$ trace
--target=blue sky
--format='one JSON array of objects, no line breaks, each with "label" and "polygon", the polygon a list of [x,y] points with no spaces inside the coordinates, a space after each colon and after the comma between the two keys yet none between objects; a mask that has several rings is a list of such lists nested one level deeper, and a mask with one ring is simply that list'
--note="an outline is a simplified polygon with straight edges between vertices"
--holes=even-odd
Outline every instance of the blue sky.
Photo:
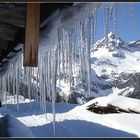
[{"label": "blue sky", "polygon": [[[123,40],[127,42],[140,39],[140,2],[136,3],[133,3],[134,5],[135,9],[135,22],[133,23],[131,23],[129,11],[130,6],[132,3],[128,3],[124,3],[124,12],[122,12],[122,4],[120,3],[118,4],[118,8],[117,25],[117,35],[123,39]],[[97,23],[95,41],[103,37],[104,37],[104,15],[103,8],[101,8],[99,13],[98,14],[97,19]],[[110,20],[109,28],[109,32],[114,30],[113,22],[111,21]],[[123,14],[121,13],[124,13],[124,16],[122,16]]]}]

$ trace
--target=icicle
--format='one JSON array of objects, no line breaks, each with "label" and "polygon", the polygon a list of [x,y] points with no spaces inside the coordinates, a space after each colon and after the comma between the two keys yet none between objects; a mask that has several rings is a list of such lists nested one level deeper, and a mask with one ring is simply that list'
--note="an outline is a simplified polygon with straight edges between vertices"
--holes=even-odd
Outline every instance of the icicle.
[{"label": "icicle", "polygon": [[109,10],[109,20],[113,20],[113,12],[114,4],[112,3],[110,3]]},{"label": "icicle", "polygon": [[37,81],[36,68],[34,68],[36,67],[32,68],[32,78],[33,82],[32,82],[35,87],[34,89],[33,87],[33,92],[32,90],[33,94],[35,94],[35,99],[38,103],[38,98],[37,85]]},{"label": "icicle", "polygon": [[73,89],[74,86],[75,80],[75,74],[74,76],[75,72],[75,62],[76,64],[75,57],[75,44],[77,37],[76,39],[76,35],[75,31],[76,25],[75,26],[72,30],[72,42],[71,55],[71,62],[72,76],[71,81],[73,82],[71,83],[72,89],[72,94],[74,91],[73,92],[74,87]]},{"label": "icicle", "polygon": [[121,16],[123,21],[125,18],[125,5],[122,1],[121,5],[122,9],[121,7],[122,11],[121,15],[123,16]]},{"label": "icicle", "polygon": [[135,3],[133,3],[132,8],[132,19],[133,25],[135,22],[136,14],[135,7]]},{"label": "icicle", "polygon": [[94,23],[93,24],[93,42],[94,44],[96,34],[96,30],[97,26],[96,28],[97,24],[97,16],[96,9],[94,15],[93,19]]},{"label": "icicle", "polygon": [[19,110],[19,93],[20,79],[20,62],[21,64],[20,59],[20,52],[17,57],[16,68],[15,66],[16,76],[15,80],[16,84],[16,95],[17,107],[18,112]]},{"label": "icicle", "polygon": [[90,80],[91,74],[91,63],[90,56],[91,42],[91,23],[92,25],[91,21],[92,23],[91,15],[89,15],[88,20],[88,25],[87,26],[88,28],[87,31],[88,29],[87,42],[86,55],[87,59],[87,73],[88,79],[87,77],[88,81],[88,95],[90,98],[91,94],[91,78]]},{"label": "icicle", "polygon": [[114,11],[115,9],[114,14],[114,33],[117,34],[117,12],[118,12],[117,8],[117,4],[116,3],[115,7]]},{"label": "icicle", "polygon": [[68,38],[67,33],[67,31],[65,29],[61,29],[63,30],[62,37],[61,46],[61,50],[64,50],[60,52],[63,52],[60,54],[64,56],[62,57],[61,58],[61,62],[62,72],[61,70],[62,74],[62,77],[59,78],[63,78],[64,82],[67,82],[67,77],[66,79],[68,72],[68,53],[67,49],[68,51],[67,45],[68,47],[67,38],[68,40],[67,36]]},{"label": "icicle", "polygon": [[36,70],[36,85],[37,89],[36,87],[37,97],[37,102],[39,102],[39,71],[37,67]]},{"label": "icicle", "polygon": [[40,104],[40,108],[41,112],[43,112],[42,109],[42,97],[41,84],[41,73],[42,75],[41,70],[39,66],[39,96]]},{"label": "icicle", "polygon": [[64,59],[65,67],[64,65],[65,69],[65,73],[66,77],[64,77],[65,82],[68,84],[67,76],[68,72],[68,52],[67,47],[68,49],[67,44],[63,47],[64,49]]},{"label": "icicle", "polygon": [[49,50],[48,55],[48,95],[50,102],[51,100],[51,72],[52,74],[51,67],[51,58],[50,60],[51,56],[51,50]]},{"label": "icicle", "polygon": [[43,57],[42,55],[41,62],[41,66],[42,64],[41,69],[41,79],[40,84],[41,92],[40,93],[42,98],[41,99],[42,109],[42,113],[46,112],[44,110],[44,68]]},{"label": "icicle", "polygon": [[55,128],[56,130],[55,125],[55,107],[56,93],[56,82],[57,68],[57,49],[55,49],[54,51],[53,49],[52,56],[53,54],[52,67],[52,72],[53,70],[51,77],[52,75],[51,80],[52,81],[51,85],[52,89],[51,87],[52,91],[52,104],[53,118],[53,123],[54,135],[54,137],[56,132],[54,131],[56,131]]},{"label": "icicle", "polygon": [[9,72],[7,75],[7,92],[10,93],[10,81]]},{"label": "icicle", "polygon": [[109,8],[107,4],[105,5],[104,14],[105,14],[104,19],[104,31],[106,43],[107,48],[108,46],[108,30],[109,24],[108,26],[109,22]]},{"label": "icicle", "polygon": [[39,88],[39,92],[40,106],[41,112],[45,114],[46,119],[47,121],[46,108],[46,87],[47,77],[45,76],[49,76],[45,74],[47,74],[46,70],[47,66],[46,68],[46,62],[44,54],[43,57],[40,53],[39,62],[39,66],[37,76],[38,74],[37,78],[38,77],[37,79],[39,79],[39,84],[38,82],[39,86],[38,84]]},{"label": "icicle", "polygon": [[69,51],[68,49],[69,53],[69,86],[70,90],[69,88],[70,92],[70,96],[72,93],[72,79],[73,75],[72,70],[72,31],[69,31]]},{"label": "icicle", "polygon": [[28,91],[28,95],[30,103],[30,110],[31,108],[31,68],[29,67],[27,67],[27,77]]},{"label": "icicle", "polygon": [[[21,53],[19,52],[14,58],[10,59],[7,65],[7,69],[5,73],[3,73],[1,84],[2,90],[3,95],[4,93],[5,100],[6,105],[7,103],[7,95],[12,93],[14,96],[14,103],[17,103],[17,109],[19,112],[19,89],[21,77]],[[15,97],[16,94],[16,99]]]},{"label": "icicle", "polygon": [[39,88],[40,102],[40,107],[42,114],[43,112],[43,102],[42,102],[43,100],[42,97],[43,99],[42,94],[42,88],[43,90],[42,86],[43,82],[42,84],[42,68],[43,70],[42,65],[42,57],[40,57],[40,61],[39,70]]},{"label": "icicle", "polygon": [[76,69],[77,59],[76,61],[77,55],[77,39],[78,41],[77,34],[77,26],[75,26],[74,33],[74,42],[73,55],[73,66],[74,64],[73,69],[73,75],[74,73],[73,77],[74,77],[73,81],[73,85],[76,85],[76,74],[75,76],[76,71],[77,67]]},{"label": "icicle", "polygon": [[16,96],[17,108],[18,112],[19,110],[19,91],[18,78],[18,70],[16,65]]},{"label": "icicle", "polygon": [[135,8],[134,3],[130,3],[132,4],[129,4],[129,14],[130,24],[133,24],[135,20]]},{"label": "icicle", "polygon": [[61,43],[61,61],[62,69],[62,73],[65,74],[65,58],[64,57],[65,53],[64,49],[65,51],[64,46],[64,45],[66,41],[67,34],[65,30],[63,28],[63,41]]},{"label": "icicle", "polygon": [[37,101],[38,103],[39,100],[39,96],[38,98],[39,94],[39,68],[37,68],[36,73],[36,79],[37,91],[37,98],[38,96]]},{"label": "icicle", "polygon": [[[49,82],[47,77],[48,73],[48,68],[47,70],[48,65],[47,60],[47,56],[45,58],[45,62],[43,63],[47,64],[45,66],[45,76],[44,74],[45,80],[45,90],[44,88],[45,92],[44,96],[45,102],[45,108],[46,120],[47,122],[47,113],[46,115],[47,111],[47,105],[46,107],[47,103],[47,97],[48,89],[47,91],[48,83]],[[46,53],[47,54],[48,56],[48,53]]]},{"label": "icicle", "polygon": [[13,81],[13,91],[14,99],[14,103],[16,103],[15,99],[16,91],[16,81],[15,83],[16,79],[14,75],[14,69],[15,65],[13,63],[12,65],[12,69]]},{"label": "icicle", "polygon": [[6,84],[6,76],[5,74],[2,78],[2,86],[3,88],[2,93],[4,94],[5,106],[6,111],[7,109],[7,97]]},{"label": "icicle", "polygon": [[83,41],[82,38],[82,25],[83,27],[82,22],[80,22],[79,25],[80,27],[79,28],[80,32],[79,30],[80,34],[79,45],[79,50],[78,48],[79,54],[79,68],[80,66],[79,70],[79,74],[80,76],[79,75],[80,79],[79,79],[82,83],[82,62],[83,64],[82,59],[82,50],[81,52],[82,48]]},{"label": "icicle", "polygon": [[131,22],[132,18],[131,15],[132,17],[131,9],[131,4],[129,4],[128,10],[129,18],[129,22],[131,25],[132,21]]},{"label": "icicle", "polygon": [[[46,60],[45,62],[45,57],[43,57],[43,60],[42,65],[43,63],[42,70],[42,88],[43,88],[42,92],[43,96],[42,95],[43,99],[43,113],[46,114],[46,62],[45,64]],[[46,119],[47,121],[47,116]]]},{"label": "icicle", "polygon": [[65,59],[66,63],[65,64],[66,74],[67,86],[70,86],[68,85],[69,79],[69,44],[68,31],[66,35],[67,39],[66,37],[66,42],[64,48],[65,46]]},{"label": "icicle", "polygon": [[58,79],[59,77],[58,81],[58,85],[60,88],[60,82],[61,74],[60,76],[61,72],[60,66],[61,64],[61,40],[62,36],[61,33],[62,35],[61,30],[59,27],[58,32],[58,44],[59,42],[58,47]]}]

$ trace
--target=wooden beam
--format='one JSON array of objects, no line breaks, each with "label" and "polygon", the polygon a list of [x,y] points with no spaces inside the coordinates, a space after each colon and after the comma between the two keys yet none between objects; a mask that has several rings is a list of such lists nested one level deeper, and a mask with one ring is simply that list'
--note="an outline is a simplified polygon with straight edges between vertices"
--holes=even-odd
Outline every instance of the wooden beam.
[{"label": "wooden beam", "polygon": [[34,67],[38,66],[38,54],[39,38],[39,33],[40,17],[40,4],[38,3],[28,3],[27,6],[26,23],[25,40],[24,54],[24,58],[23,65],[25,66],[29,66]]}]

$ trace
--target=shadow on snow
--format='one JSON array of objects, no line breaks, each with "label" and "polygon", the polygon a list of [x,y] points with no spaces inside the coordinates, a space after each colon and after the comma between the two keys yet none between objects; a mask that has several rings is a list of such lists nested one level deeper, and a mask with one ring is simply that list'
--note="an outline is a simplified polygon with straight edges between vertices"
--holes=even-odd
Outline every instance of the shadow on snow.
[{"label": "shadow on snow", "polygon": [[[19,106],[19,112],[17,109],[17,105],[15,104],[7,104],[7,109],[6,111],[5,104],[0,110],[0,112],[2,115],[7,114],[11,114],[16,117],[22,117],[34,115],[38,115],[43,114],[41,111],[40,107],[40,103],[35,101],[34,101],[32,102],[31,103],[31,109],[30,107],[30,103],[20,103]],[[56,109],[56,113],[63,113],[67,112],[77,106],[79,105],[75,104],[61,103],[63,102],[59,103],[56,103],[55,107]],[[52,113],[52,107],[51,103],[47,102],[46,107],[47,109],[47,113]]]},{"label": "shadow on snow", "polygon": [[[61,122],[56,122],[56,133],[55,137],[138,137],[137,135],[133,134],[120,130],[112,128],[99,124],[82,120],[65,120]],[[51,123],[41,126],[34,127],[30,127],[30,129],[35,137],[54,137],[53,130],[53,123]]]}]

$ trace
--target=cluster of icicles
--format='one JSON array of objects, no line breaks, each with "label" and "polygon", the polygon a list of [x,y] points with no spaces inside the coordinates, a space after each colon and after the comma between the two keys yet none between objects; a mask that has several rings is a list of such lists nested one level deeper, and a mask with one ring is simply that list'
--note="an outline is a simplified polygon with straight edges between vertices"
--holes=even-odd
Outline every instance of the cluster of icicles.
[{"label": "cluster of icicles", "polygon": [[[17,104],[17,108],[19,111],[19,90],[20,84],[23,80],[28,86],[28,94],[30,101],[32,92],[40,102],[40,107],[42,112],[46,114],[47,110],[46,105],[48,99],[52,104],[54,133],[55,135],[55,109],[56,87],[61,87],[61,80],[64,80],[67,84],[69,88],[69,91],[72,95],[74,92],[74,84],[79,83],[84,84],[87,88],[86,97],[91,97],[91,71],[90,52],[91,46],[94,42],[96,32],[97,20],[97,8],[91,10],[86,18],[79,20],[81,21],[76,21],[74,25],[70,26],[62,26],[58,28],[58,42],[54,48],[55,49],[47,48],[45,55],[40,54],[39,61],[39,65],[37,68],[31,67],[23,67],[23,55],[22,51],[18,53],[16,57],[10,60],[7,72],[5,74],[1,74],[0,81],[0,88],[3,95],[3,98],[6,102],[7,98],[7,94],[12,92],[15,98],[14,99]],[[117,27],[117,4],[111,3],[105,3],[104,30],[106,38],[106,43],[108,44],[107,37],[108,39],[108,31],[109,21],[113,16],[114,24],[114,29],[116,33]],[[36,86],[37,90],[32,91],[32,86],[33,82]],[[131,8],[131,12],[133,9],[133,17],[134,15],[134,8]],[[66,78],[62,78],[62,75],[65,75]],[[76,75],[77,71],[79,76]]]}]

